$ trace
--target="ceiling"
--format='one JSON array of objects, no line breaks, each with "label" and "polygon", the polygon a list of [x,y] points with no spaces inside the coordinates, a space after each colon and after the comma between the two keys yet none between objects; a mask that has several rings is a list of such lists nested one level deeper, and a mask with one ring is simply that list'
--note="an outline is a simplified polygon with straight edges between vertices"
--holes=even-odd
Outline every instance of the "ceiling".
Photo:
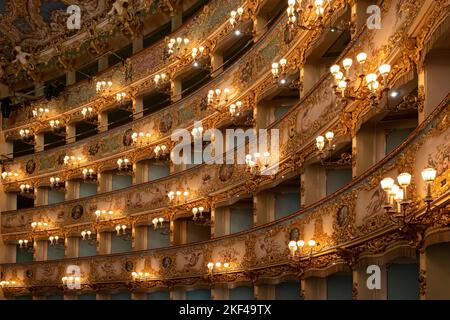
[{"label": "ceiling", "polygon": [[105,16],[111,8],[111,4],[109,0],[0,0],[0,44],[4,56],[10,58],[13,46],[18,45],[25,49],[33,51],[45,48],[52,41],[67,35],[73,35],[74,31],[67,30],[66,23],[68,15],[66,12],[68,6],[74,4],[79,6],[81,10],[81,22],[87,21]]}]

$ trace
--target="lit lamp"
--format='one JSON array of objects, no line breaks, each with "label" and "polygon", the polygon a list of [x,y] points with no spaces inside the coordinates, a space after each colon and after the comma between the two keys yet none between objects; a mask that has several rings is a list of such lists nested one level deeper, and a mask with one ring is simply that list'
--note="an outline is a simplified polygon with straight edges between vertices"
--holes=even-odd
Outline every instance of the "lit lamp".
[{"label": "lit lamp", "polygon": [[[372,101],[372,104],[376,104],[382,94],[390,89],[387,82],[387,78],[391,70],[391,66],[388,64],[383,64],[378,67],[379,74],[373,73],[366,74],[364,69],[367,59],[367,53],[361,52],[355,57],[358,63],[355,68],[356,70],[356,74],[353,78],[349,72],[354,64],[351,58],[344,58],[342,62],[343,71],[337,64],[330,67],[330,73],[334,76],[335,83],[333,87],[336,95],[345,99],[358,100],[363,100],[369,97]],[[382,86],[378,80],[378,79],[380,75],[382,79]]]},{"label": "lit lamp", "polygon": [[[91,239],[91,235],[93,233],[89,230],[85,231],[84,229],[81,233],[82,239],[83,240]],[[86,237],[87,235],[87,239]]]},{"label": "lit lamp", "polygon": [[230,12],[230,17],[229,21],[233,28],[235,28],[235,32],[234,30],[236,36],[238,36],[241,34],[241,30],[238,28],[236,28],[236,27],[242,23],[244,10],[242,7],[239,7],[236,11],[234,10]]},{"label": "lit lamp", "polygon": [[58,243],[59,237],[60,236],[51,236],[49,237],[50,245],[56,245]]},{"label": "lit lamp", "polygon": [[[305,240],[301,240],[295,241],[296,240],[292,240],[288,243],[288,247],[291,255],[293,257],[297,256],[297,252],[300,256],[301,254],[300,250],[301,251],[304,248],[305,244]],[[318,246],[317,245],[316,241],[312,239],[310,239],[307,244],[310,249],[310,255],[312,255],[314,247]]]},{"label": "lit lamp", "polygon": [[222,90],[218,88],[214,90],[209,90],[207,98],[207,102],[209,106],[213,106],[212,107],[217,109],[219,106],[227,103],[229,98],[230,93],[230,89],[226,88],[222,91]]},{"label": "lit lamp", "polygon": [[421,172],[422,178],[424,181],[426,185],[426,196],[424,200],[427,204],[429,206],[433,200],[431,193],[431,186],[436,177],[436,170],[433,168],[426,168]]},{"label": "lit lamp", "polygon": [[117,233],[117,235],[121,235],[121,234],[125,235],[126,233],[126,229],[127,229],[126,225],[117,225],[115,228],[115,229]]},{"label": "lit lamp", "polygon": [[117,93],[116,96],[116,101],[121,104],[123,104],[124,103],[126,98],[126,93],[124,92],[120,92],[122,93]]}]

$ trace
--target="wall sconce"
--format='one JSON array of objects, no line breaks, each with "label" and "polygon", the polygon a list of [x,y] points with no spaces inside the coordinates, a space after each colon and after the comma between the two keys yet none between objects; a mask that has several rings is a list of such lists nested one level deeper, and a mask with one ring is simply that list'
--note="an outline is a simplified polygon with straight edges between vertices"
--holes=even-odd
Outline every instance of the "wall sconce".
[{"label": "wall sconce", "polygon": [[51,236],[49,237],[50,245],[56,245],[58,244],[59,236]]},{"label": "wall sconce", "polygon": [[142,131],[140,132],[134,132],[132,135],[132,140],[135,145],[141,147],[147,145],[151,143],[151,133],[147,132],[142,132]]},{"label": "wall sconce", "polygon": [[96,84],[96,92],[99,94],[110,94],[112,89],[112,85],[113,85],[112,81],[97,81]]},{"label": "wall sconce", "polygon": [[[204,46],[200,46],[200,47],[197,48],[197,47],[192,48],[191,52],[191,56],[193,60],[192,65],[197,68],[201,66],[202,66],[201,62],[201,59],[208,57],[209,53],[209,49],[205,48]],[[209,64],[208,68],[212,67]]]},{"label": "wall sconce", "polygon": [[118,225],[115,227],[116,233],[117,231],[117,236],[124,235],[126,235],[127,226],[125,225]]},{"label": "wall sconce", "polygon": [[164,73],[160,73],[162,74],[156,74],[153,79],[157,90],[159,92],[169,94],[171,86],[170,85],[170,80],[169,76]]},{"label": "wall sconce", "polygon": [[121,158],[117,160],[118,168],[119,171],[124,171],[129,172],[133,170],[133,166],[129,159],[125,158]]},{"label": "wall sconce", "polygon": [[[162,228],[163,226],[164,218],[160,217],[161,218],[154,218],[152,221],[154,228],[155,231],[158,228]],[[159,226],[158,224],[159,222]]]},{"label": "wall sconce", "polygon": [[[390,90],[390,89],[387,83],[387,77],[391,70],[391,66],[388,64],[383,64],[378,67],[379,75],[373,73],[365,74],[364,66],[367,60],[367,53],[362,52],[357,55],[358,67],[356,72],[357,74],[352,77],[350,74],[350,70],[353,64],[353,60],[349,58],[345,58],[342,62],[342,65],[345,71],[342,72],[339,65],[334,65],[330,67],[330,71],[336,81],[333,87],[337,96],[343,99],[356,100],[364,100],[368,98],[372,100],[372,105],[376,105],[383,94],[384,93]],[[382,78],[382,87],[378,79],[380,75]]]},{"label": "wall sconce", "polygon": [[219,262],[209,262],[207,265],[208,270],[211,275],[212,275],[214,271],[219,272],[223,271],[226,272],[228,271],[230,267],[230,263],[228,262],[223,262],[225,263]]},{"label": "wall sconce", "polygon": [[[302,251],[305,245],[305,241],[304,240],[300,240],[296,241],[295,240],[291,240],[288,245],[288,247],[292,257],[301,257],[302,255]],[[307,242],[309,248],[310,248],[309,255],[311,258],[313,251],[313,249],[318,245],[314,239],[312,239]]]},{"label": "wall sconce", "polygon": [[440,225],[440,221],[445,221],[447,224],[449,220],[448,214],[448,210],[432,210],[431,205],[433,201],[431,193],[431,185],[436,177],[436,170],[433,168],[425,168],[421,174],[423,179],[426,184],[427,192],[426,196],[423,200],[426,205],[426,210],[423,214],[415,215],[415,206],[410,204],[413,202],[407,198],[407,189],[411,182],[411,175],[406,172],[400,174],[397,178],[399,185],[395,184],[395,180],[389,177],[385,178],[381,181],[381,187],[386,192],[387,200],[386,204],[383,206],[389,218],[394,224],[398,226],[398,230],[415,246],[420,246],[423,242],[424,234],[428,228],[436,225]]},{"label": "wall sconce", "polygon": [[[407,189],[411,182],[412,177],[410,173],[405,172],[400,174],[397,178],[399,185],[395,184],[395,180],[389,177],[385,178],[381,181],[381,187],[386,192],[387,202],[384,206],[387,214],[393,213],[395,217],[403,220],[403,223],[409,224],[415,217],[411,214],[407,214],[408,207],[411,203],[411,200],[408,200],[408,196]],[[431,193],[431,185],[436,177],[436,170],[433,168],[425,168],[421,174],[426,186],[427,192],[424,201],[427,207],[427,211],[429,211],[433,200]]]},{"label": "wall sconce", "polygon": [[64,160],[64,165],[71,166],[77,166],[81,165],[84,161],[84,158],[83,158],[79,156],[70,156],[66,155],[63,160]]},{"label": "wall sconce", "polygon": [[[81,232],[82,240],[91,240],[91,236],[92,232],[89,230],[85,231],[87,230],[84,230]],[[86,237],[87,235],[87,239]]]},{"label": "wall sconce", "polygon": [[287,60],[283,58],[276,62],[272,63],[272,67],[271,70],[273,77],[275,83],[279,83],[283,85],[287,84],[287,80],[285,79],[286,75],[286,70]]},{"label": "wall sconce", "polygon": [[158,158],[161,156],[162,157],[166,157],[167,155],[167,147],[164,145],[159,145],[154,148],[155,157]]},{"label": "wall sconce", "polygon": [[[323,19],[325,12],[325,0],[310,0],[304,1],[298,0],[298,6],[296,6],[296,0],[288,0],[288,6],[287,10],[288,20],[288,24],[292,29],[297,27],[303,30],[316,30],[324,28]],[[328,8],[327,12],[331,14],[334,10],[334,9],[330,0],[328,0]]]},{"label": "wall sconce", "polygon": [[199,207],[195,207],[192,209],[193,217],[194,224],[198,225],[209,226],[211,225],[211,217],[208,213],[208,215],[204,214],[205,208],[201,206]]},{"label": "wall sconce", "polygon": [[34,134],[31,130],[27,129],[21,129],[19,132],[21,139],[24,143],[30,144],[34,144]]},{"label": "wall sconce", "polygon": [[43,118],[49,114],[49,112],[50,112],[48,108],[36,108],[32,110],[32,113],[33,117],[38,118]]},{"label": "wall sconce", "polygon": [[44,230],[48,227],[48,223],[46,222],[33,222],[32,221],[31,226],[34,232],[35,231]]},{"label": "wall sconce", "polygon": [[167,44],[167,53],[168,57],[174,56],[178,59],[181,59],[182,54],[187,52],[187,47],[189,43],[190,42],[188,38],[184,38],[178,37],[176,39],[174,38],[169,39],[171,40],[166,40]]},{"label": "wall sconce", "polygon": [[65,128],[64,128],[59,120],[52,120],[48,122],[50,123],[49,124],[51,129],[53,133],[53,134],[61,136],[65,136]]},{"label": "wall sconce", "polygon": [[1,173],[2,182],[10,182],[14,181],[18,178],[19,174],[17,172],[13,171],[5,171]]},{"label": "wall sconce", "polygon": [[125,92],[120,92],[122,93],[117,93],[116,95],[116,99],[117,103],[122,104],[125,102],[127,96]]},{"label": "wall sconce", "polygon": [[237,36],[241,35],[241,32],[240,27],[242,23],[244,10],[242,7],[239,7],[235,12],[234,10],[230,12],[230,17],[229,21],[232,26],[234,30],[235,35]]},{"label": "wall sconce", "polygon": [[150,273],[146,272],[132,272],[131,274],[133,281],[144,281],[149,279],[150,277]]},{"label": "wall sconce", "polygon": [[168,196],[170,203],[174,202],[178,203],[182,201],[182,199],[185,203],[188,199],[189,193],[188,191],[170,191],[168,194]]},{"label": "wall sconce", "polygon": [[226,87],[222,92],[222,90],[218,88],[214,90],[209,90],[207,98],[208,107],[209,105],[219,111],[219,107],[225,104],[227,104],[229,98],[230,90]]},{"label": "wall sconce", "polygon": [[103,216],[104,217],[112,217],[114,213],[114,211],[112,210],[96,210],[95,213],[96,217],[99,218]]},{"label": "wall sconce", "polygon": [[32,194],[34,189],[33,186],[32,186],[28,184],[21,184],[20,187],[20,192],[22,195],[25,194]]},{"label": "wall sconce", "polygon": [[334,137],[334,133],[331,131],[329,131],[325,133],[325,137],[321,135],[319,135],[316,139],[316,146],[319,152],[319,157],[322,163],[324,165],[324,161],[327,157],[331,157],[332,153],[335,149],[336,146],[333,143]]},{"label": "wall sconce", "polygon": [[21,240],[18,240],[19,247],[20,249],[25,248],[29,247],[28,246],[29,240],[25,239],[24,240],[20,239]]},{"label": "wall sconce", "polygon": [[255,175],[262,174],[264,171],[269,166],[269,162],[270,154],[268,151],[264,152],[262,158],[260,153],[258,152],[254,153],[253,155],[249,154],[247,154],[245,159],[247,170],[247,172],[251,173]]},{"label": "wall sconce", "polygon": [[84,168],[82,171],[84,181],[85,180],[89,180],[96,181],[97,179],[97,175],[94,170],[95,169],[89,168]]},{"label": "wall sconce", "polygon": [[242,103],[241,101],[237,101],[237,102],[230,105],[229,107],[229,111],[231,116],[235,117],[239,116],[242,109]]},{"label": "wall sconce", "polygon": [[7,280],[5,281],[0,281],[0,287],[5,288],[15,287],[19,284],[17,282],[12,280],[12,281]]},{"label": "wall sconce", "polygon": [[93,124],[97,123],[98,119],[97,115],[92,107],[86,107],[82,109],[81,114],[82,114],[85,121]]},{"label": "wall sconce", "polygon": [[65,184],[59,177],[51,177],[50,180],[50,187],[53,188],[57,189],[64,188]]},{"label": "wall sconce", "polygon": [[81,276],[77,276],[73,275],[75,276],[66,276],[61,278],[63,285],[70,289],[80,289],[81,280]]}]

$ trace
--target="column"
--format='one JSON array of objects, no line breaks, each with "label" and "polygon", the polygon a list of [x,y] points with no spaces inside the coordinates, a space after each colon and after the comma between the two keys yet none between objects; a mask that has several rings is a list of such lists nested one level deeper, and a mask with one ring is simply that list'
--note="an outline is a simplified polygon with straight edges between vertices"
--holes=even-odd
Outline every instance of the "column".
[{"label": "column", "polygon": [[34,243],[34,261],[43,261],[47,260],[47,247],[48,241],[46,240],[35,240]]},{"label": "column", "polygon": [[111,254],[112,247],[111,246],[111,233],[109,232],[100,232],[97,234],[98,244],[98,254],[102,255],[107,254]]},{"label": "column", "polygon": [[214,77],[222,73],[223,71],[223,52],[221,51],[217,51],[217,50],[213,53],[211,62],[212,70],[212,76]]},{"label": "column", "polygon": [[380,268],[380,289],[373,288],[371,285],[369,288],[368,282],[373,285],[373,281],[369,277],[374,274],[371,270],[368,274],[367,272],[367,265],[358,268],[353,272],[357,272],[358,290],[358,300],[387,300],[387,269],[385,265],[378,265]]},{"label": "column", "polygon": [[215,228],[214,233],[215,237],[218,237],[230,234],[230,211],[229,207],[216,207],[215,210]]},{"label": "column", "polygon": [[72,123],[66,125],[66,144],[73,143],[76,141],[76,137],[75,139],[76,133],[76,128],[74,123]]},{"label": "column", "polygon": [[215,238],[215,228],[216,230],[215,223],[215,206],[216,205],[212,204],[211,209],[211,239]]},{"label": "column", "polygon": [[67,258],[77,258],[78,256],[78,242],[79,238],[77,237],[67,237],[65,241],[66,241],[66,254]]},{"label": "column", "polygon": [[426,57],[424,64],[425,76],[425,100],[423,114],[424,118],[428,117],[450,91],[450,49],[444,49],[440,50],[436,49],[429,52]]},{"label": "column", "polygon": [[72,85],[76,83],[76,71],[72,70],[66,73],[66,85],[68,86]]},{"label": "column", "polygon": [[146,226],[135,226],[133,229],[135,242],[133,247],[133,251],[145,250],[147,249],[148,237],[148,226],[144,225]]},{"label": "column", "polygon": [[80,183],[77,181],[71,180],[67,180],[69,181],[65,181],[66,190],[65,195],[65,200],[70,200],[79,198],[79,193]]},{"label": "column", "polygon": [[44,150],[44,133],[40,132],[35,134],[35,152],[39,152]]},{"label": "column", "polygon": [[96,300],[110,300],[110,294],[104,293],[97,293],[96,296]]},{"label": "column", "polygon": [[132,99],[133,119],[135,120],[143,117],[143,98],[141,95],[140,97],[136,97],[132,98]]},{"label": "column", "polygon": [[148,300],[147,297],[147,293],[143,292],[133,292],[131,295],[131,299],[134,300]]},{"label": "column", "polygon": [[182,82],[180,77],[177,78],[172,80],[171,83],[172,88],[171,93],[172,91],[171,100],[173,102],[175,102],[181,99],[182,89]]},{"label": "column", "polygon": [[108,55],[103,55],[105,56],[101,56],[98,60],[98,70],[99,72],[103,71],[108,68],[109,64],[108,59]]},{"label": "column", "polygon": [[275,214],[275,198],[273,192],[269,191],[261,191],[256,196],[255,194],[253,198],[254,208],[254,226],[256,226],[264,224],[274,220]]},{"label": "column", "polygon": [[103,193],[107,192],[112,191],[112,174],[110,173],[103,172],[101,173],[97,173],[98,189],[98,193]]},{"label": "column", "polygon": [[78,300],[78,298],[76,294],[69,294],[65,293],[64,296],[64,300]]},{"label": "column", "polygon": [[229,292],[228,285],[224,284],[217,284],[212,288],[211,289],[211,299],[214,300],[228,300],[229,298]]},{"label": "column", "polygon": [[304,281],[304,286],[305,300],[326,300],[327,298],[326,278],[310,277],[311,278],[306,278]]},{"label": "column", "polygon": [[171,30],[173,31],[179,28],[182,24],[182,10],[175,10],[172,15],[171,20]]},{"label": "column", "polygon": [[98,114],[98,132],[103,132],[108,130],[108,115],[107,111],[103,111]]},{"label": "column", "polygon": [[134,38],[132,43],[133,53],[134,54],[142,50],[143,48],[143,37],[141,36],[136,38]]},{"label": "column", "polygon": [[307,206],[312,204],[318,201],[326,196],[326,172],[325,168],[318,164],[312,164],[305,167],[304,180],[305,189],[304,192],[304,205]]},{"label": "column", "polygon": [[49,204],[48,203],[48,188],[44,188],[38,187],[40,188],[35,188],[35,206],[40,206]]},{"label": "column", "polygon": [[42,97],[44,94],[44,83],[42,82],[35,82],[34,85],[34,96],[37,97]]},{"label": "column", "polygon": [[426,293],[427,267],[427,262],[426,251],[424,248],[420,248],[419,251],[419,296],[420,300],[426,300],[427,295]]},{"label": "column", "polygon": [[275,288],[273,285],[267,284],[263,284],[265,285],[255,285],[254,288],[254,292],[255,300],[274,300],[275,298]]}]

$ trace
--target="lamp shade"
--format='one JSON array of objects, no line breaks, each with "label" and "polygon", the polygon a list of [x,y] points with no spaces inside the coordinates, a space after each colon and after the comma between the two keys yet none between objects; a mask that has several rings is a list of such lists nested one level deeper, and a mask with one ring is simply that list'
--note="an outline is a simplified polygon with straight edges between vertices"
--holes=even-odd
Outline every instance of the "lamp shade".
[{"label": "lamp shade", "polygon": [[384,178],[381,182],[381,186],[384,191],[390,191],[395,182],[393,179],[388,177],[389,178]]},{"label": "lamp shade", "polygon": [[432,182],[436,177],[436,170],[433,168],[427,168],[423,170],[421,174],[424,181],[427,182]]},{"label": "lamp shade", "polygon": [[405,173],[401,173],[397,178],[398,182],[400,186],[405,187],[409,185],[410,185],[411,181],[411,174],[404,172]]}]

